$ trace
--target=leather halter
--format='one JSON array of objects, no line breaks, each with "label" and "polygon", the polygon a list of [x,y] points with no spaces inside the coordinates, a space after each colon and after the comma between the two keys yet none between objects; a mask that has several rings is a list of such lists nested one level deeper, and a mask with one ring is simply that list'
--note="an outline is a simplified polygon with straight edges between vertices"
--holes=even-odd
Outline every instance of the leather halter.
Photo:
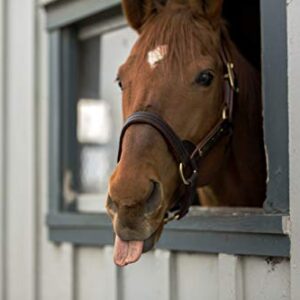
[{"label": "leather halter", "polygon": [[236,84],[236,79],[234,71],[234,66],[229,57],[228,53],[222,48],[220,55],[224,65],[224,84],[223,91],[224,101],[223,105],[222,116],[215,126],[211,129],[201,141],[196,145],[189,141],[182,141],[169,125],[157,114],[153,112],[143,111],[139,111],[132,114],[125,123],[120,136],[118,159],[118,163],[122,153],[122,142],[127,129],[134,124],[146,124],[151,126],[157,130],[164,139],[170,151],[179,167],[179,172],[182,182],[175,193],[177,195],[174,206],[167,212],[164,220],[165,224],[174,219],[179,220],[187,214],[190,206],[195,195],[198,176],[203,159],[207,156],[210,151],[224,136],[228,136],[232,134],[232,128],[234,96],[238,91]]}]

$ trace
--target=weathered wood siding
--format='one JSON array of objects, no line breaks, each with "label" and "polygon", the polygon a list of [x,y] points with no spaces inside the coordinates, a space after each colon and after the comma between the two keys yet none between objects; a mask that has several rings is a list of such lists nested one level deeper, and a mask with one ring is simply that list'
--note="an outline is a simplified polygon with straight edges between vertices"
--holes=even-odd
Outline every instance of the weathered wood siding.
[{"label": "weathered wood siding", "polygon": [[5,86],[4,77],[4,44],[3,46],[4,38],[4,31],[5,33],[4,24],[5,24],[4,19],[4,2],[1,0],[0,3],[0,299],[3,299],[5,283],[4,274],[5,265],[4,261],[5,255],[5,250],[4,246],[5,242],[5,232],[4,228],[5,222],[5,205],[6,201],[4,200],[5,196],[4,188],[5,186],[4,176],[5,172],[4,163],[4,130],[4,118],[5,114],[4,97],[5,97],[4,90],[4,84]]},{"label": "weathered wood siding", "polygon": [[37,130],[36,121],[37,103],[36,90],[37,86],[35,69],[37,63],[35,59],[37,52],[35,41],[36,20],[35,16],[36,12],[34,1],[30,0],[22,1],[1,1],[0,20],[0,29],[2,41],[0,43],[3,55],[0,57],[2,90],[0,95],[1,99],[1,127],[2,135],[1,147],[2,161],[1,172],[2,186],[1,201],[2,205],[1,214],[1,229],[3,238],[1,242],[2,256],[2,287],[1,291],[4,295],[4,299],[20,299],[29,300],[34,299],[37,280],[37,232],[38,227],[36,223],[37,212],[36,173],[37,168],[36,161],[36,134]]},{"label": "weathered wood siding", "polygon": [[[144,256],[140,263],[121,270],[112,265],[112,247],[101,248],[77,248],[68,244],[56,245],[48,241],[45,220],[48,203],[48,139],[47,42],[45,28],[45,16],[38,3],[32,0],[0,0],[0,188],[0,300],[94,300],[98,299],[117,300],[137,299],[176,300],[192,299],[223,300],[257,300],[266,299],[279,300],[290,299],[290,263],[285,260],[272,261],[257,257],[237,257],[225,255],[215,255],[174,253],[158,250]],[[299,135],[299,129],[296,125],[299,119],[299,96],[294,95],[294,101],[298,111],[293,113],[293,140]],[[298,186],[299,172],[296,166],[299,161],[299,151],[295,153],[291,175],[296,177],[291,182]],[[290,29],[298,33],[299,15],[291,12],[292,20],[289,25]],[[298,234],[294,240],[293,247],[295,255],[294,265],[299,264]],[[298,299],[299,281],[294,286],[294,300]],[[299,265],[293,269],[294,280],[299,279]],[[293,0],[290,5],[299,9],[299,0]],[[296,57],[295,49],[292,40],[290,54]],[[297,199],[300,189],[295,187],[293,197]],[[291,67],[291,73],[296,81],[295,71]],[[299,224],[295,222],[295,233],[299,228]],[[299,210],[299,205],[291,207]],[[298,219],[299,213],[293,218]]]},{"label": "weathered wood siding", "polygon": [[300,1],[287,0],[288,6],[287,12],[288,16],[288,43],[289,95],[289,108],[290,144],[290,198],[291,220],[291,299],[296,300],[300,298],[300,249],[299,245],[300,237],[300,200],[299,202],[300,188],[299,182],[300,174],[300,117],[300,86],[299,82],[300,74],[300,40],[299,27],[300,5]]}]

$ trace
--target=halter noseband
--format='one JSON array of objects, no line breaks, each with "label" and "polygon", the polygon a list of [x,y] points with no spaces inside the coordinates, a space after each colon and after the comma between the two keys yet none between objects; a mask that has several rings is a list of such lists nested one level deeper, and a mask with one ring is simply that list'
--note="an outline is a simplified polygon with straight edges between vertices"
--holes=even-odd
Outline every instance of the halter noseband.
[{"label": "halter noseband", "polygon": [[169,125],[157,114],[153,112],[139,111],[132,114],[125,123],[120,136],[118,159],[118,163],[122,153],[122,142],[127,129],[134,124],[146,124],[151,126],[157,130],[164,139],[171,153],[178,164],[179,168],[179,172],[182,183],[174,194],[178,194],[175,204],[166,214],[164,221],[166,223],[174,219],[179,220],[187,214],[196,192],[196,188],[199,171],[202,161],[210,151],[224,136],[228,136],[232,134],[233,105],[235,92],[237,94],[236,80],[233,63],[228,58],[229,56],[224,48],[221,51],[221,58],[223,62],[225,71],[223,92],[224,94],[224,106],[222,112],[222,116],[218,123],[214,126],[202,140],[196,145],[189,141],[182,141]]}]

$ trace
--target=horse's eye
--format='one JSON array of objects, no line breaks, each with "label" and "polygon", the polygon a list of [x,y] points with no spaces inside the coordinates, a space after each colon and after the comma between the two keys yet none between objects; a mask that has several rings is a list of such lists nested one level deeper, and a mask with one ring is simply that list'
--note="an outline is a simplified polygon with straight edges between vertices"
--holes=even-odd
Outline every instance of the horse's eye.
[{"label": "horse's eye", "polygon": [[214,76],[211,71],[205,70],[207,71],[204,71],[199,74],[198,75],[195,80],[196,83],[202,86],[208,87],[212,82],[214,78]]},{"label": "horse's eye", "polygon": [[121,79],[118,77],[117,76],[116,81],[121,90],[123,90],[123,85]]}]

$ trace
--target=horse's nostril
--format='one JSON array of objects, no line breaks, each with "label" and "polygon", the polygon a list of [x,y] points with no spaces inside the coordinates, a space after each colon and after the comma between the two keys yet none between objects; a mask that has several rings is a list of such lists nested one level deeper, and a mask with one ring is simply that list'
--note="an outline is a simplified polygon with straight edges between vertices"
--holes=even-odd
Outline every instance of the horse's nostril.
[{"label": "horse's nostril", "polygon": [[108,209],[109,209],[113,212],[117,212],[117,206],[116,204],[108,194],[106,205]]},{"label": "horse's nostril", "polygon": [[146,201],[145,206],[145,213],[152,213],[156,211],[160,204],[161,197],[161,193],[160,184],[156,182],[152,181],[152,191],[150,195]]}]

